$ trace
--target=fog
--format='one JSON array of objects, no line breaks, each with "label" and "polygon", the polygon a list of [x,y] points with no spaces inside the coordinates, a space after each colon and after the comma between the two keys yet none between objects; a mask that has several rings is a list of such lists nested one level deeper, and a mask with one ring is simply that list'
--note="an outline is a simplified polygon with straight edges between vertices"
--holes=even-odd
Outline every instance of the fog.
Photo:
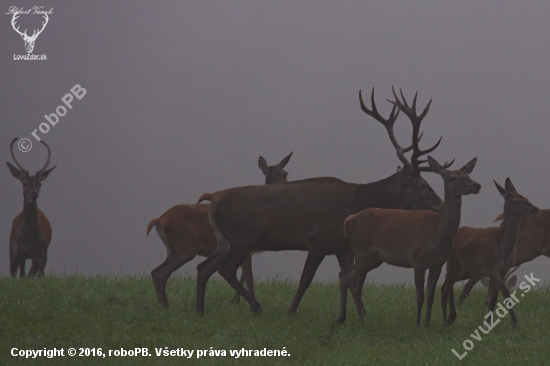
[{"label": "fog", "polygon": [[[374,182],[393,174],[400,163],[383,127],[359,109],[358,90],[368,94],[374,86],[377,105],[385,117],[390,111],[391,86],[399,87],[410,101],[418,90],[421,108],[433,97],[431,108],[422,125],[424,149],[443,137],[440,147],[431,154],[441,162],[455,158],[457,169],[476,156],[479,160],[471,177],[483,186],[481,193],[463,198],[462,225],[488,227],[503,208],[503,200],[492,183],[510,177],[518,190],[540,208],[550,208],[547,192],[550,125],[548,121],[550,73],[549,7],[547,1],[490,1],[478,2],[401,1],[293,2],[206,1],[196,2],[48,1],[43,10],[53,9],[47,26],[35,41],[34,55],[48,55],[45,61],[13,60],[26,53],[23,41],[11,26],[10,2],[2,1],[0,60],[0,155],[10,162],[9,142],[15,137],[31,139],[34,147],[26,154],[15,148],[17,158],[32,174],[44,164],[47,150],[31,135],[77,83],[87,91],[47,133],[36,132],[52,148],[51,166],[58,165],[42,186],[38,206],[50,220],[54,234],[48,253],[47,273],[117,274],[146,275],[164,260],[167,252],[155,232],[145,237],[146,223],[178,203],[194,203],[200,194],[242,185],[263,184],[264,178],[256,163],[260,155],[273,165],[293,150],[287,169],[290,180],[328,176],[355,183]],[[12,219],[22,210],[22,185],[4,168],[0,170],[0,236],[5,244],[0,253],[0,275],[9,275],[8,241]],[[303,251],[257,254],[253,260],[255,278],[299,278],[306,255]],[[384,265],[370,273],[367,281],[412,283],[413,271]],[[333,255],[320,266],[315,279],[336,282],[339,268]],[[522,266],[518,273],[534,273],[537,278],[550,279],[547,257]],[[402,115],[395,124],[397,138],[403,146],[410,144],[410,122]],[[40,27],[42,19],[39,15],[20,15],[21,28]],[[442,198],[442,178],[432,173],[422,174]],[[198,258],[176,272],[195,274]]]}]

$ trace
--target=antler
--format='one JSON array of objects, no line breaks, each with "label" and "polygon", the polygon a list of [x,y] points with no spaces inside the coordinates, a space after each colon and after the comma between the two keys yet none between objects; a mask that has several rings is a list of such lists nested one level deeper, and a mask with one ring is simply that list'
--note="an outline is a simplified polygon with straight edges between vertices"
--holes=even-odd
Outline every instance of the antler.
[{"label": "antler", "polygon": [[11,154],[13,160],[17,166],[22,172],[25,171],[26,171],[19,163],[16,159],[13,151],[13,147],[14,143],[18,140],[18,137],[15,137],[11,142],[10,146],[10,150]]},{"label": "antler", "polygon": [[45,164],[39,171],[39,172],[43,172],[47,167],[49,165],[51,153],[51,149],[50,149],[49,145],[42,140],[40,142],[44,145],[45,145],[48,150],[48,155],[47,160]]},{"label": "antler", "polygon": [[45,18],[45,22],[42,22],[42,29],[40,31],[34,30],[33,35],[29,38],[37,38],[40,33],[44,30],[49,20],[49,18],[47,14],[43,14],[44,18]]},{"label": "antler", "polygon": [[14,30],[22,36],[23,36],[27,39],[36,39],[41,33],[45,28],[48,23],[49,19],[48,15],[43,13],[43,17],[46,19],[42,23],[42,29],[38,31],[38,30],[35,29],[32,36],[28,36],[26,32],[27,30],[26,28],[24,32],[19,31],[19,26],[16,27],[15,23],[18,18],[19,18],[19,14],[15,13],[13,17],[12,16],[11,24]]},{"label": "antler", "polygon": [[14,13],[14,14],[11,21],[12,28],[18,33],[22,36],[24,36],[28,37],[25,29],[25,31],[23,34],[20,30],[19,32],[19,26],[16,27],[15,25],[15,21],[19,18],[19,14],[18,13]]},{"label": "antler", "polygon": [[374,99],[374,88],[373,86],[371,96],[371,102],[372,110],[369,110],[365,105],[362,98],[361,89],[359,92],[359,96],[361,108],[364,112],[378,121],[385,127],[399,159],[404,164],[407,169],[413,170],[411,164],[403,154],[410,151],[413,146],[412,145],[404,149],[399,145],[396,139],[393,131],[393,127],[394,123],[398,116],[400,112],[397,108],[397,105],[394,104],[390,115],[388,119],[384,119],[377,110],[376,105]]},{"label": "antler", "polygon": [[[405,113],[409,118],[412,124],[413,129],[412,140],[412,145],[413,153],[411,157],[411,163],[413,171],[418,173],[422,171],[431,171],[430,167],[425,166],[421,167],[420,164],[427,162],[427,159],[419,160],[420,157],[434,151],[440,144],[442,136],[435,145],[430,148],[425,150],[421,150],[418,145],[422,137],[423,133],[419,135],[420,125],[423,119],[427,114],[432,101],[431,98],[421,114],[417,116],[416,107],[416,103],[418,92],[416,92],[411,106],[409,106],[400,88],[401,101],[397,95],[393,86],[392,87],[392,91],[396,101],[387,100],[391,103]],[[454,163],[454,159],[450,162],[441,165],[442,169],[446,169]]]}]

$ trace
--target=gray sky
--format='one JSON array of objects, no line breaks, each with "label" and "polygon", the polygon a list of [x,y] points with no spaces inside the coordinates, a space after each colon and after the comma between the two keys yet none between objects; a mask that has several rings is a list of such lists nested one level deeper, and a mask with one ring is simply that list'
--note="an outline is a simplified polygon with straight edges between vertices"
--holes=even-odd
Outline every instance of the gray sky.
[{"label": "gray sky", "polygon": [[[389,1],[317,2],[174,1],[170,2],[50,1],[42,3],[17,2],[53,10],[46,28],[36,41],[34,55],[47,54],[47,61],[14,61],[14,54],[26,54],[22,39],[11,27],[8,10],[15,2],[0,1],[0,151],[3,161],[10,160],[9,143],[14,136],[33,139],[34,147],[27,153],[16,152],[19,161],[33,173],[43,165],[47,151],[30,135],[76,83],[88,91],[46,135],[39,134],[52,148],[52,165],[58,165],[42,187],[38,205],[47,215],[54,229],[46,272],[147,274],[165,259],[166,251],[156,233],[145,238],[145,224],[177,203],[192,203],[203,193],[240,185],[262,184],[264,179],[256,163],[260,154],[272,165],[294,150],[287,168],[291,180],[330,175],[349,182],[368,183],[393,174],[399,162],[383,127],[360,110],[357,93],[376,87],[376,101],[385,116],[390,110],[391,85],[401,88],[410,100],[418,89],[421,108],[433,97],[431,109],[423,124],[423,147],[431,146],[442,135],[442,144],[432,155],[441,162],[457,157],[457,169],[475,156],[479,161],[471,177],[483,185],[481,194],[463,199],[462,225],[489,226],[504,204],[491,180],[501,183],[509,176],[519,191],[541,208],[550,207],[546,183],[550,174],[544,167],[548,160],[550,60],[549,6],[547,1]],[[8,242],[11,221],[22,209],[21,185],[5,167],[0,169],[0,237],[4,238],[4,249],[0,250],[0,275],[9,275]],[[305,252],[266,253],[253,257],[256,277],[299,277],[305,258]],[[367,277],[376,281],[411,281],[414,272],[384,265]],[[336,281],[338,272],[336,259],[330,256],[319,269],[316,279]],[[521,268],[539,278],[550,279],[548,259],[540,259]],[[410,122],[402,116],[396,124],[396,135],[403,146],[410,142]],[[433,174],[423,175],[442,197],[442,178]],[[24,24],[40,24],[40,16],[22,15]],[[198,259],[183,267],[194,274]]]}]

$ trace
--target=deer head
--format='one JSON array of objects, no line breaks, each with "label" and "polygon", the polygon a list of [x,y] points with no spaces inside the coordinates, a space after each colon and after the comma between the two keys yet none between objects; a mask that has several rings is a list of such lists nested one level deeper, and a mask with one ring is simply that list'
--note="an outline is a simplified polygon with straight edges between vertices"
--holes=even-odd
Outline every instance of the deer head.
[{"label": "deer head", "polygon": [[39,30],[34,30],[32,36],[27,36],[27,29],[23,32],[19,31],[19,26],[16,27],[16,21],[19,17],[19,13],[15,13],[12,18],[11,24],[14,30],[19,34],[20,34],[25,43],[25,48],[28,54],[32,53],[34,48],[35,42],[40,33],[44,30],[49,20],[48,14],[43,14],[44,20],[46,20],[42,22],[42,28]]},{"label": "deer head", "polygon": [[289,155],[284,158],[281,162],[276,165],[272,166],[268,166],[267,162],[261,155],[258,161],[258,165],[261,170],[266,177],[265,181],[266,185],[268,182],[273,183],[287,182],[286,178],[288,174],[283,168],[287,165],[292,155],[292,151]]},{"label": "deer head", "polygon": [[[429,153],[436,149],[439,145],[441,138],[435,145],[430,148],[425,150],[421,150],[418,145],[422,136],[419,132],[421,122],[428,112],[431,103],[431,99],[421,114],[417,116],[416,107],[417,93],[415,94],[412,105],[410,107],[401,91],[401,100],[397,95],[393,87],[392,88],[395,99],[394,101],[388,100],[393,106],[390,116],[386,119],[381,116],[377,109],[374,99],[374,88],[372,89],[371,98],[371,109],[367,108],[362,99],[361,91],[359,91],[359,96],[361,108],[364,112],[378,121],[386,128],[389,137],[396,151],[397,156],[403,164],[403,168],[397,168],[400,175],[400,187],[398,195],[399,200],[402,204],[401,208],[410,209],[429,209],[439,211],[443,208],[443,203],[427,182],[421,176],[420,172],[434,172],[430,166],[420,166],[428,160],[421,160],[420,157]],[[407,115],[413,127],[412,140],[412,144],[405,148],[401,147],[397,141],[393,130],[393,126],[401,111]],[[445,170],[452,165],[454,160],[450,162],[447,162],[440,167]],[[413,151],[412,155],[410,160],[405,157],[405,153]]]},{"label": "deer head", "polygon": [[30,176],[28,172],[19,164],[15,157],[13,150],[13,145],[19,139],[16,137],[11,141],[10,148],[12,158],[18,168],[14,167],[10,162],[6,162],[11,173],[16,179],[20,180],[23,186],[23,193],[26,204],[34,204],[38,198],[41,185],[41,182],[45,180],[55,167],[46,170],[50,160],[51,151],[49,146],[43,141],[40,142],[48,149],[48,156],[45,165],[39,170],[38,170],[34,176]]}]

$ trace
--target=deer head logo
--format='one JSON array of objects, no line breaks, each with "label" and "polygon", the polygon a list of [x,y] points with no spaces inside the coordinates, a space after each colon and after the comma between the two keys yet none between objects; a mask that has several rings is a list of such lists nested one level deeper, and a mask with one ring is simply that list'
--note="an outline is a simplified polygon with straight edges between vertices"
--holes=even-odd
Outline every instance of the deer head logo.
[{"label": "deer head logo", "polygon": [[25,43],[25,48],[28,54],[32,53],[34,48],[36,39],[45,28],[49,20],[48,14],[42,14],[44,20],[42,23],[42,28],[39,30],[34,30],[32,36],[27,36],[27,29],[23,32],[19,31],[19,26],[16,27],[16,21],[19,17],[19,13],[14,13],[12,19],[11,24],[14,30],[19,34],[20,34]]}]

